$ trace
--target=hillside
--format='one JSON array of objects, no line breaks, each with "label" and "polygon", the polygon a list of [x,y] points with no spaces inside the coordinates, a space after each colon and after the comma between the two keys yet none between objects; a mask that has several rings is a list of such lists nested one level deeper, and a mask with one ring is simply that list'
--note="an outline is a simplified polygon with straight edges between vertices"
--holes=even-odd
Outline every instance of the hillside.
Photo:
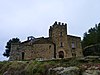
[{"label": "hillside", "polygon": [[[92,74],[92,69],[93,71],[94,69],[93,74],[90,75],[99,75],[100,73],[99,68],[100,70],[100,60],[94,59],[80,59],[73,58],[69,59],[64,59],[56,60],[40,61],[6,61],[0,62],[0,75],[70,75],[68,74],[73,75],[89,75],[85,73],[89,70],[90,73],[90,70]],[[94,73],[95,70],[95,74]]]}]

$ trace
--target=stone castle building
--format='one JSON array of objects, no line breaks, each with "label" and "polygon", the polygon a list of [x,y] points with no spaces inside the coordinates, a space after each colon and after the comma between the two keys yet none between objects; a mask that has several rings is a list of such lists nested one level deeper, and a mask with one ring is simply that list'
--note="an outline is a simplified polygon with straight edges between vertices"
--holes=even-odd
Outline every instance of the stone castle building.
[{"label": "stone castle building", "polygon": [[50,25],[49,33],[49,37],[47,38],[42,37],[40,38],[35,38],[32,36],[28,37],[26,41],[19,43],[12,43],[11,48],[10,56],[9,60],[28,60],[43,59],[52,59],[57,58],[55,59],[62,58],[66,58],[77,57],[81,57],[83,55],[82,52],[81,44],[80,41],[81,43],[81,38],[76,36],[68,35],[67,34],[67,24],[62,23],[58,22],[59,23],[55,22],[51,27]]}]

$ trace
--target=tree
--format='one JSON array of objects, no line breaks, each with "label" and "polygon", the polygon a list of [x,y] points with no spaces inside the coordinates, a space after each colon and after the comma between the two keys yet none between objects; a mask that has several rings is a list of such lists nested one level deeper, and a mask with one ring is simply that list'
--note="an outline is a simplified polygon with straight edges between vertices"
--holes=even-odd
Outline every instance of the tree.
[{"label": "tree", "polygon": [[97,42],[100,43],[100,24],[99,22],[97,29]]},{"label": "tree", "polygon": [[82,42],[83,54],[88,55],[100,55],[100,23],[98,24],[96,24],[95,27],[89,29],[88,32],[85,32],[84,35]]},{"label": "tree", "polygon": [[5,47],[6,48],[4,54],[3,52],[3,56],[9,57],[10,56],[11,46],[12,43],[20,43],[20,39],[18,38],[13,38],[11,39],[10,39],[7,43]]},{"label": "tree", "polygon": [[89,29],[88,32],[85,32],[83,38],[82,42],[82,46],[83,48],[90,45],[99,44],[100,42],[100,23],[97,25],[96,23],[95,27]]}]

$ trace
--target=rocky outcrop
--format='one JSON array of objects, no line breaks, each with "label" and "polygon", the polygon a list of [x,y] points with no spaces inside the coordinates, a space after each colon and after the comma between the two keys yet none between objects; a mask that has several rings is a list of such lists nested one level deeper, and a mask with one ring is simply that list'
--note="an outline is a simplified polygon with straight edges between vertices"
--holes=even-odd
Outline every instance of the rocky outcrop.
[{"label": "rocky outcrop", "polygon": [[58,67],[54,68],[50,68],[49,71],[49,75],[80,75],[80,69],[77,67],[66,67],[68,68],[64,67]]},{"label": "rocky outcrop", "polygon": [[50,68],[49,71],[49,75],[100,75],[100,64],[96,65],[98,64],[95,65],[91,64],[85,64],[79,67],[74,67],[76,66],[72,67],[62,67]]},{"label": "rocky outcrop", "polygon": [[83,75],[100,75],[100,71],[98,70],[84,70],[86,71],[81,74]]},{"label": "rocky outcrop", "polygon": [[86,70],[81,74],[84,75],[100,75],[100,68],[97,66],[89,66],[91,67],[87,67]]}]

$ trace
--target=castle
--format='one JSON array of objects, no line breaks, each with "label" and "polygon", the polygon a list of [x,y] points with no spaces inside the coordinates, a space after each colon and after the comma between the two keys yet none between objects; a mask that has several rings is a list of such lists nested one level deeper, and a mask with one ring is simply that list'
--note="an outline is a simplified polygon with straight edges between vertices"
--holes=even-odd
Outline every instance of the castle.
[{"label": "castle", "polygon": [[59,22],[55,22],[51,27],[50,25],[49,33],[49,37],[45,38],[44,37],[38,38],[36,38],[32,36],[28,37],[26,41],[19,43],[12,43],[11,45],[11,49],[10,56],[9,60],[28,60],[43,59],[52,59],[57,58],[55,59],[64,58],[79,57],[83,56],[82,51],[81,45],[80,41],[81,43],[81,38],[76,36],[68,35],[67,34],[67,24],[65,23],[66,24]]}]

